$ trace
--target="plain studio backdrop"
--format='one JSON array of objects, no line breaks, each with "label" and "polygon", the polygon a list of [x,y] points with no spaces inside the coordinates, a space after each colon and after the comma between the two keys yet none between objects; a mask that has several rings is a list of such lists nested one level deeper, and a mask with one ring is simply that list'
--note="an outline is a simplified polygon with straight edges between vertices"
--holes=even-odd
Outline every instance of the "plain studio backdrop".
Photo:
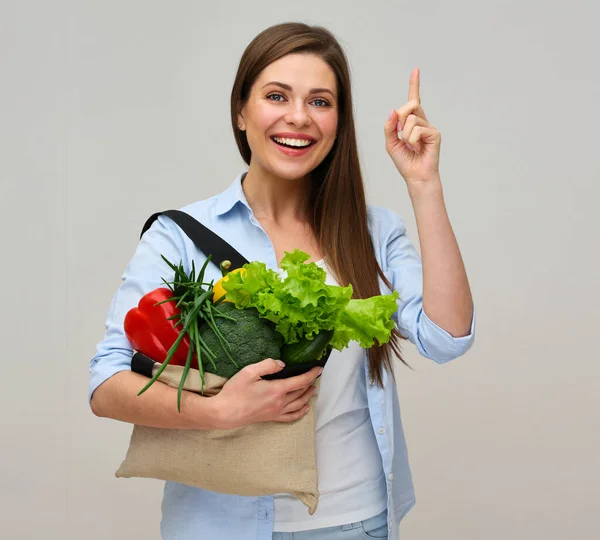
[{"label": "plain studio backdrop", "polygon": [[593,2],[504,1],[330,2],[57,1],[0,1],[0,148],[2,244],[2,321],[0,538],[8,540],[55,539],[158,539],[162,481],[114,478],[114,473],[127,451],[131,425],[95,417],[87,406],[88,364],[103,333],[107,310],[137,243],[142,225],[153,212],[178,207],[223,191],[245,167],[234,144],[229,115],[229,96],[239,58],[253,36],[276,22],[299,21],[326,26],[338,36],[348,56],[352,72],[359,146],[370,203],[391,207],[405,218],[411,239],[419,246],[414,216],[404,181],[385,152],[383,126],[390,110],[406,103],[411,69],[420,66],[422,105],[431,123],[442,132],[441,174],[449,215],[465,261],[478,313],[476,343],[467,354],[442,367],[418,355],[412,343],[403,347],[413,372],[398,363],[398,386],[418,504],[399,525],[403,540],[600,539],[600,486],[599,229],[599,132],[598,5]]}]

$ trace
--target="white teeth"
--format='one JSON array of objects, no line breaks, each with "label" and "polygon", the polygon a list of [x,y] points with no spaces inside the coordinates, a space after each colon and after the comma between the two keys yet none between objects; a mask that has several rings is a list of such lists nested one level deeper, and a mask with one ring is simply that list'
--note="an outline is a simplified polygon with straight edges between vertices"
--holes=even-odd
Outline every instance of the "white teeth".
[{"label": "white teeth", "polygon": [[306,140],[294,139],[274,137],[273,138],[276,142],[292,146],[305,147],[310,145],[312,141]]}]

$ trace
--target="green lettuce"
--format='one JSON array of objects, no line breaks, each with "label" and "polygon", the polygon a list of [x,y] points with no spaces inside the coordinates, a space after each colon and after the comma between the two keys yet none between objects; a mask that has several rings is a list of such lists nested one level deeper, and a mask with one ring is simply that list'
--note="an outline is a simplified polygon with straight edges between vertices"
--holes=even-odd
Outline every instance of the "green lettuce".
[{"label": "green lettuce", "polygon": [[297,249],[292,252],[286,252],[281,262],[281,267],[286,273],[285,277],[270,269],[262,262],[253,261],[244,265],[245,272],[232,273],[222,282],[227,298],[239,308],[255,307],[262,317],[272,321],[286,344],[295,343],[305,336],[309,339],[322,330],[334,330],[329,346],[342,351],[353,339],[366,349],[373,346],[376,342],[381,345],[389,341],[394,324],[391,317],[397,309],[398,292],[364,299],[352,299],[353,289],[351,285],[342,287],[326,284],[326,272],[315,263],[305,263],[310,258],[308,254]]}]

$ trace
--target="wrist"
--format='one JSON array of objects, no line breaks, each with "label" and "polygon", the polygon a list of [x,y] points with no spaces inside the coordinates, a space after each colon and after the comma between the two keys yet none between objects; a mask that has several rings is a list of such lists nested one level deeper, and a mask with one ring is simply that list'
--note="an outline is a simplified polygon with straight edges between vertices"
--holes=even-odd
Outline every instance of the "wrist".
[{"label": "wrist", "polygon": [[229,406],[228,408],[226,398],[220,394],[205,399],[208,412],[205,414],[210,414],[210,418],[212,418],[212,425],[211,429],[223,430],[232,429],[239,427],[235,420],[235,416]]},{"label": "wrist", "polygon": [[437,179],[424,181],[415,181],[407,182],[407,187],[410,198],[414,200],[420,199],[426,197],[439,197],[443,196],[443,187],[439,176]]},{"label": "wrist", "polygon": [[225,429],[222,425],[222,413],[215,396],[208,397],[197,394],[193,394],[185,413],[187,417],[187,422],[191,429],[200,430]]}]

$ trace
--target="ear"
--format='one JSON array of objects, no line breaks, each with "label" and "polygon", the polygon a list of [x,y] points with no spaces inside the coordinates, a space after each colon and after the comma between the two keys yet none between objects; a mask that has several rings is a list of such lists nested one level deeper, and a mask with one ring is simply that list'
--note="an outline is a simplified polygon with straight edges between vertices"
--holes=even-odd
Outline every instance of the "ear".
[{"label": "ear", "polygon": [[237,123],[238,127],[241,131],[245,131],[245,122],[243,117],[241,113],[237,115]]}]

